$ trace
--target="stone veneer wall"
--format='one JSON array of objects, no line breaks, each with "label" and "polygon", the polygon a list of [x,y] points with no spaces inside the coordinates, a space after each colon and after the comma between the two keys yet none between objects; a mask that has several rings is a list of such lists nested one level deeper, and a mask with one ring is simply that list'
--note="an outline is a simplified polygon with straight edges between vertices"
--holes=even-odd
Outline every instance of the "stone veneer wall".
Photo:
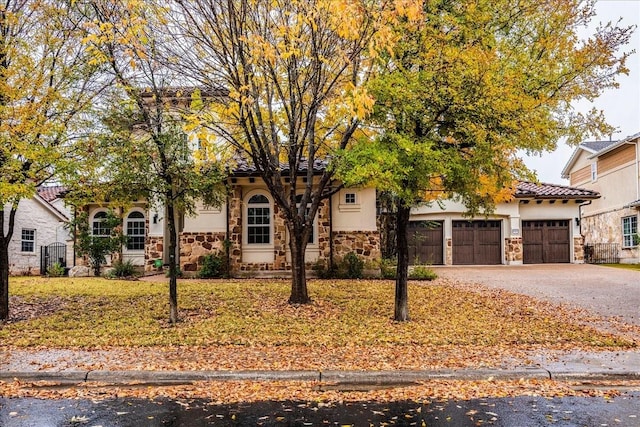
[{"label": "stone veneer wall", "polygon": [[584,263],[584,240],[582,236],[578,236],[580,237],[574,237],[574,257],[573,262],[576,263]]},{"label": "stone veneer wall", "polygon": [[450,238],[446,238],[445,241],[445,265],[453,265],[453,258],[452,239]]},{"label": "stone veneer wall", "polygon": [[230,274],[233,276],[238,270],[242,262],[242,194],[241,187],[234,186],[228,200],[229,206],[229,212],[228,225],[230,246],[229,251]]},{"label": "stone veneer wall", "polygon": [[523,243],[521,237],[512,237],[505,239],[505,260],[507,264],[516,263],[523,263]]},{"label": "stone veneer wall", "polygon": [[205,256],[210,254],[214,254],[222,251],[226,235],[224,232],[184,232],[180,234],[180,268],[183,272],[194,273],[198,271],[201,267]]},{"label": "stone veneer wall", "polygon": [[346,232],[333,232],[334,254],[334,262],[341,260],[344,256],[350,252],[354,252],[362,259],[366,262],[377,261],[381,258],[380,243],[380,235],[379,231],[350,231]]},{"label": "stone veneer wall", "polygon": [[163,260],[164,251],[163,236],[155,236],[151,237],[147,235],[145,246],[145,262],[144,271],[147,272],[155,270],[154,263],[157,259]]},{"label": "stone veneer wall", "polygon": [[639,262],[640,250],[637,246],[634,248],[622,248],[623,239],[622,234],[622,218],[630,216],[638,216],[638,210],[631,208],[626,208],[617,210],[606,212],[590,216],[584,216],[582,219],[581,228],[584,235],[584,244],[611,243],[617,243],[620,248],[620,262],[635,263]]}]

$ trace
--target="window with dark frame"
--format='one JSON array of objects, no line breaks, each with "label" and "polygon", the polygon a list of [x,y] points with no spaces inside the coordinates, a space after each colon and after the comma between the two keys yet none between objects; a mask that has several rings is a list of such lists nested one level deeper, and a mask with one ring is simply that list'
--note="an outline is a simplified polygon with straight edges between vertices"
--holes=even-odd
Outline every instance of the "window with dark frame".
[{"label": "window with dark frame", "polygon": [[345,204],[356,204],[356,194],[354,193],[345,193]]},{"label": "window with dark frame", "polygon": [[35,229],[22,229],[21,236],[21,252],[34,253],[35,251]]}]

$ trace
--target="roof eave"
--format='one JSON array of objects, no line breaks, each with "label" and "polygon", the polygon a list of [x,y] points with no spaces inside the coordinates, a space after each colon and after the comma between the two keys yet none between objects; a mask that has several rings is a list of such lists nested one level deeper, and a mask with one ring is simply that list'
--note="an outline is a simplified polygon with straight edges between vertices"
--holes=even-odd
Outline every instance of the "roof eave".
[{"label": "roof eave", "polygon": [[618,148],[623,145],[628,144],[632,144],[637,143],[637,141],[640,137],[640,132],[629,136],[621,140],[616,143],[609,146],[602,150],[595,153],[588,157],[590,159],[596,158],[600,156],[610,152]]}]

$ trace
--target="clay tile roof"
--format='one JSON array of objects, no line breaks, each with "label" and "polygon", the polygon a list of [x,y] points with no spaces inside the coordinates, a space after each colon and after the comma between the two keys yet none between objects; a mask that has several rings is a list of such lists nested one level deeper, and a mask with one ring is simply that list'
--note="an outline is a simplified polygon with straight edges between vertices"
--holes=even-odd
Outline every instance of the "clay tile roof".
[{"label": "clay tile roof", "polygon": [[580,146],[594,153],[596,153],[605,149],[612,145],[613,145],[619,142],[620,141],[585,141],[580,144]]},{"label": "clay tile roof", "polygon": [[600,193],[585,189],[555,184],[524,182],[519,182],[515,195],[516,198],[552,199],[596,199],[600,197]]},{"label": "clay tile roof", "polygon": [[[235,156],[235,166],[233,169],[232,176],[254,176],[258,175],[257,168],[249,161],[243,157],[239,156]],[[328,166],[328,159],[315,159],[313,166],[313,173],[322,173]],[[289,175],[289,164],[281,162],[280,165],[280,170],[283,175]],[[304,172],[308,171],[309,165],[308,161],[304,160],[300,163],[299,172]]]},{"label": "clay tile roof", "polygon": [[60,198],[62,194],[66,192],[66,188],[62,186],[42,186],[37,188],[38,195],[48,202],[51,202],[58,198]]}]

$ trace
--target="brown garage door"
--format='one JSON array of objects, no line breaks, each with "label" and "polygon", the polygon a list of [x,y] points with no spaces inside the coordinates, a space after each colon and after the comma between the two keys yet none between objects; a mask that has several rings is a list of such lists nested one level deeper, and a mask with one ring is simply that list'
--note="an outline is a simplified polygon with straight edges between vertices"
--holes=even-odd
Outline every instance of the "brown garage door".
[{"label": "brown garage door", "polygon": [[540,221],[523,221],[522,226],[523,256],[523,262],[526,264],[549,263],[566,263],[570,262],[570,243],[569,220],[542,220]]},{"label": "brown garage door", "polygon": [[501,264],[502,260],[501,253],[501,221],[497,220],[490,221],[453,221],[452,242],[452,246],[453,264],[460,265],[490,265]]},{"label": "brown garage door", "polygon": [[438,265],[443,264],[443,226],[442,222],[426,221],[411,221],[408,228],[409,258],[409,263],[412,265],[418,264],[425,265],[425,264]]}]

